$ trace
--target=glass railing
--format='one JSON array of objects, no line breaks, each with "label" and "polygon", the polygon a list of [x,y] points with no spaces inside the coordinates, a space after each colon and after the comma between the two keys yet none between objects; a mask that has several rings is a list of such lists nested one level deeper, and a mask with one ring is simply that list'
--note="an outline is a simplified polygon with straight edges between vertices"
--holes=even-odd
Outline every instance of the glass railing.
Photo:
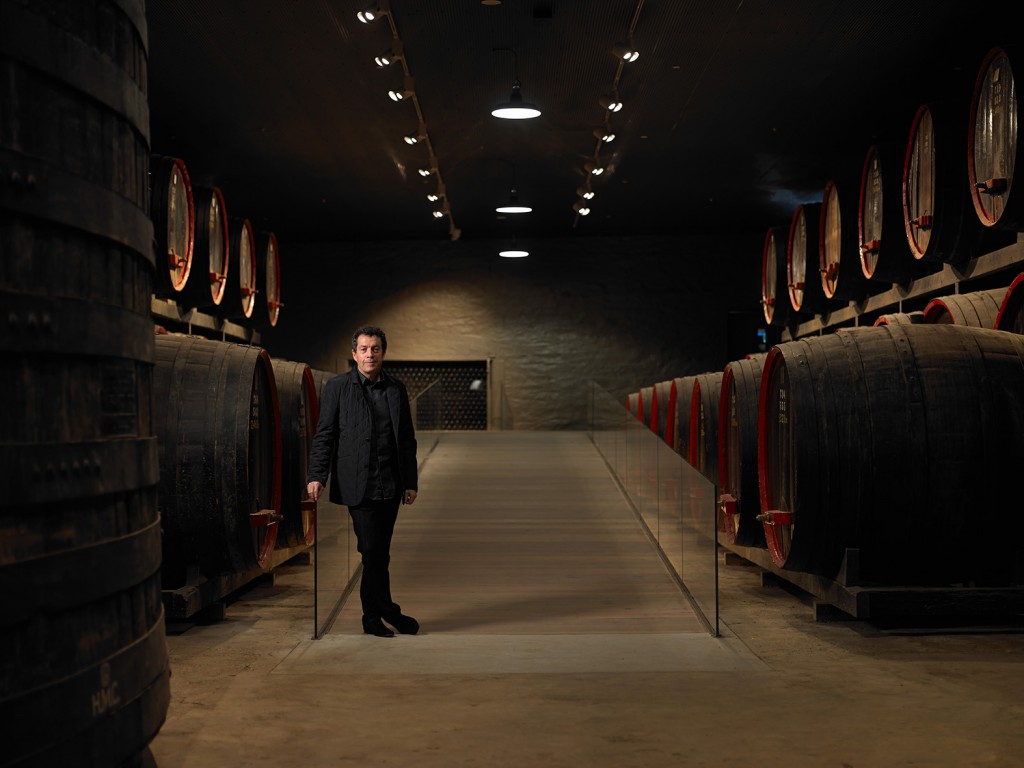
[{"label": "glass railing", "polygon": [[719,636],[717,525],[716,487],[660,437],[599,385],[592,381],[589,408],[590,437],[615,476],[644,526],[700,618],[712,635]]}]

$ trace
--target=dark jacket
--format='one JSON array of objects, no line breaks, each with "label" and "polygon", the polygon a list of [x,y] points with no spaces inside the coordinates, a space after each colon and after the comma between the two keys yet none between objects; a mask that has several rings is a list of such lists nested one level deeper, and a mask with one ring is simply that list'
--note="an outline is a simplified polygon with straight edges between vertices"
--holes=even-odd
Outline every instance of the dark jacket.
[{"label": "dark jacket", "polygon": [[[337,376],[327,382],[321,396],[319,421],[310,452],[307,482],[316,481],[326,485],[327,475],[331,474],[330,501],[349,506],[359,503],[365,497],[369,468],[372,433],[372,408],[363,391],[359,371],[353,367],[348,373]],[[407,390],[403,384],[382,371],[380,380],[385,383],[395,436],[398,492],[407,489],[417,490],[416,442]]]}]

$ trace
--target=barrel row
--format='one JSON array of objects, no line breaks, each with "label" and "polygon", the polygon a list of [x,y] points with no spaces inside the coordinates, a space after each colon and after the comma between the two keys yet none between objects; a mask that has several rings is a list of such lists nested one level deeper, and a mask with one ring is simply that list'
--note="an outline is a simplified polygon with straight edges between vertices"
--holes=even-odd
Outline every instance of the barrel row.
[{"label": "barrel row", "polygon": [[308,363],[272,359],[264,348],[178,334],[158,334],[155,341],[156,350],[153,386],[155,426],[160,466],[157,500],[163,524],[162,576],[164,589],[176,589],[204,578],[215,579],[224,574],[258,572],[269,568],[276,548],[303,548],[313,544],[315,532],[315,504],[306,495],[307,462],[319,411],[319,386]]},{"label": "barrel row", "polygon": [[197,309],[258,329],[276,326],[281,309],[279,248],[276,235],[269,231],[255,230],[249,218],[229,216],[222,191],[218,186],[193,184],[184,161],[176,157],[151,155],[151,203],[156,259],[154,295],[174,301],[185,309]]},{"label": "barrel row", "polygon": [[[1024,337],[1013,325],[999,330],[962,322],[925,322],[895,315],[888,322],[790,342],[727,364],[722,373],[672,379],[677,404],[685,385],[689,407],[675,410],[675,449],[720,489],[719,525],[730,544],[767,548],[777,567],[835,578],[848,548],[858,550],[861,576],[885,584],[1017,586],[1024,581],[1024,525],[1003,512],[1011,502],[1005,491],[1012,467],[1024,457]],[[656,385],[627,397],[631,412],[638,416],[645,401],[651,414],[660,389]],[[1007,291],[997,316],[1015,316],[1007,307],[1023,297]],[[669,432],[653,419],[648,426],[665,440]],[[684,446],[677,437],[680,431],[690,436]],[[717,386],[717,404],[707,394]]]},{"label": "barrel row", "polygon": [[1018,131],[1019,97],[1010,58],[1020,56],[1020,49],[991,48],[980,65],[972,88],[951,86],[948,98],[921,104],[914,115],[906,142],[875,143],[868,148],[861,170],[838,174],[826,182],[821,199],[796,206],[788,224],[768,228],[762,249],[761,300],[765,322],[776,327],[820,314],[939,270],[945,262],[955,264],[1016,242],[1018,232],[1024,229],[1024,185],[1012,183],[1024,158]]}]

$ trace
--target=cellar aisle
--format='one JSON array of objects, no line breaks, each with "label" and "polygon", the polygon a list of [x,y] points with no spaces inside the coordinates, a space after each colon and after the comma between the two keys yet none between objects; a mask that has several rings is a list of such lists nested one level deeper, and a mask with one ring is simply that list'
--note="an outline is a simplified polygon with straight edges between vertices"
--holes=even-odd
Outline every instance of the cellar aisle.
[{"label": "cellar aisle", "polygon": [[721,638],[707,635],[652,547],[586,435],[572,432],[445,433],[425,464],[416,505],[402,509],[393,549],[392,578],[396,599],[423,624],[421,634],[384,639],[361,635],[357,597],[346,603],[326,637],[313,641],[313,566],[291,562],[236,597],[219,623],[172,628],[168,638],[172,699],[167,721],[150,748],[160,768],[233,765],[550,766],[968,766],[1017,766],[1024,751],[1024,635],[991,633],[919,634],[884,633],[863,622],[816,623],[805,599],[762,583],[755,568],[720,564]]}]

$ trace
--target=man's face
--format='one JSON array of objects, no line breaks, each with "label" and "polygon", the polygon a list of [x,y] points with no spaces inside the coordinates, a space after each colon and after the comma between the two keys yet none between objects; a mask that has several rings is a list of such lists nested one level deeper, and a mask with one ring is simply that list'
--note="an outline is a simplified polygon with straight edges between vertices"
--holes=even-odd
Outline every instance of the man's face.
[{"label": "man's face", "polygon": [[365,335],[358,336],[355,351],[354,349],[352,355],[360,372],[368,379],[375,381],[379,378],[382,364],[385,354],[382,348],[380,337]]}]

